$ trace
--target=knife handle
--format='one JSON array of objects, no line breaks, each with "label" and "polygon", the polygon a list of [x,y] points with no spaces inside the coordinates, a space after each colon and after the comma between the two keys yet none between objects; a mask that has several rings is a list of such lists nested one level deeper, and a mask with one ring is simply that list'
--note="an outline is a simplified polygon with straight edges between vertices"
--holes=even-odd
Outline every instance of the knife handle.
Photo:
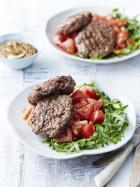
[{"label": "knife handle", "polygon": [[131,172],[130,174],[129,187],[138,187],[140,184],[140,144],[139,144],[136,149],[133,162]]},{"label": "knife handle", "polygon": [[110,179],[114,176],[119,169],[123,163],[127,158],[133,149],[134,147],[135,146],[131,143],[130,143],[123,149],[125,150],[122,150],[120,154],[118,154],[110,164],[107,164],[109,165],[104,168],[106,169],[103,169],[100,173],[95,176],[94,180],[96,184],[96,187],[102,187],[108,183]]}]

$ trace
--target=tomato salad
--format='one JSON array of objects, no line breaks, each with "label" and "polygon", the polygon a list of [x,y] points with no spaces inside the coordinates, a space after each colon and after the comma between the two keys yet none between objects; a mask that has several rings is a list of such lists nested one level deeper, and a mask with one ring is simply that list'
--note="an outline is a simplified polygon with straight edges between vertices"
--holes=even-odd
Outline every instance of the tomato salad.
[{"label": "tomato salad", "polygon": [[116,100],[112,100],[103,92],[98,89],[95,83],[91,83],[89,84],[85,84],[78,86],[70,96],[71,96],[74,108],[74,113],[73,118],[70,122],[69,126],[66,131],[67,132],[63,134],[57,139],[48,139],[42,142],[48,144],[53,149],[59,152],[65,152],[69,153],[74,152],[78,152],[84,149],[94,149],[105,146],[110,143],[118,143],[121,139],[123,135],[125,129],[128,125],[127,115],[125,111],[127,107],[122,104],[121,101]]},{"label": "tomato salad", "polygon": [[[118,9],[113,9],[112,13],[110,15],[102,16],[95,13],[92,13],[92,21],[105,23],[109,25],[113,28],[115,39],[115,43],[112,51],[108,54],[104,56],[100,56],[96,55],[90,56],[87,58],[98,60],[112,58],[127,55],[140,48],[140,24],[137,18],[138,17],[130,18],[123,15],[122,15]],[[61,35],[63,34],[56,33],[53,39],[53,43],[60,49],[67,53],[74,55],[78,57],[85,58],[78,53],[77,47],[75,43],[75,39],[79,32],[80,31],[77,31],[67,35]]]}]

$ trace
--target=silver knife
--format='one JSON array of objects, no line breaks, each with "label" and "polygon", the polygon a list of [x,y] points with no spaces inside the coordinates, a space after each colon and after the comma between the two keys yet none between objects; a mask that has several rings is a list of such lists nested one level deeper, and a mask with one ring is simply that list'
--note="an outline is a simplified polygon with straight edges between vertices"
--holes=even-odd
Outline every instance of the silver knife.
[{"label": "silver knife", "polygon": [[[136,147],[135,154],[134,153],[134,158],[131,171],[130,176],[129,183],[129,187],[139,187],[140,185],[140,145],[139,143]],[[136,138],[137,138],[135,141],[136,143],[138,140],[140,144],[140,132],[139,132]]]},{"label": "silver knife", "polygon": [[[139,142],[140,144],[140,128],[137,128],[137,129],[134,135],[131,140],[127,145],[119,154],[115,156],[113,161],[106,166],[103,170],[94,177],[94,182],[95,180],[96,187],[102,187],[107,184],[110,180],[117,172],[129,155],[134,148],[135,146],[136,148]],[[136,186],[130,186],[133,187],[138,187]]]}]

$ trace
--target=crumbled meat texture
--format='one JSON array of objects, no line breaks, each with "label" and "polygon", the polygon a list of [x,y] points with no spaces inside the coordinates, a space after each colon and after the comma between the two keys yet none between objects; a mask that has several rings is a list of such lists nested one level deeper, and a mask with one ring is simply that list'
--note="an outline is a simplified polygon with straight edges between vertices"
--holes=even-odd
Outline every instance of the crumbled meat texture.
[{"label": "crumbled meat texture", "polygon": [[85,12],[83,13],[79,13],[72,16],[68,18],[64,24],[59,27],[57,33],[59,33],[63,35],[67,35],[72,33],[81,29],[85,26],[90,22],[92,18],[92,14],[89,12]]},{"label": "crumbled meat texture", "polygon": [[113,28],[106,23],[94,21],[93,21],[80,32],[79,33],[75,39],[76,46],[78,50],[78,52],[81,57],[85,57],[85,58],[93,56],[100,56],[102,57],[108,55],[113,50],[115,42],[115,40]]},{"label": "crumbled meat texture", "polygon": [[57,76],[56,78],[50,79],[46,81],[41,85],[37,86],[35,90],[34,90],[29,94],[28,99],[29,103],[35,106],[36,106],[39,101],[49,96],[62,94],[67,95],[71,94],[73,91],[76,84],[72,77],[70,76]]},{"label": "crumbled meat texture", "polygon": [[68,126],[69,123],[72,118],[73,114],[73,110],[72,99],[67,95],[62,95],[60,96],[53,96],[45,99],[39,102],[38,103],[34,110],[30,115],[28,122],[32,129],[32,130],[35,134],[50,138],[56,138],[62,134]]}]

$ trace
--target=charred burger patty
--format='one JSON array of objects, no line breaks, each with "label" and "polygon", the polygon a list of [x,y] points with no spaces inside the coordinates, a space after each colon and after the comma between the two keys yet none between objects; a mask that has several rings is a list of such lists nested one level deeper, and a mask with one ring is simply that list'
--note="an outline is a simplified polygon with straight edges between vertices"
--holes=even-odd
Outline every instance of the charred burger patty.
[{"label": "charred burger patty", "polygon": [[115,44],[115,40],[113,28],[106,23],[93,21],[80,32],[79,33],[75,39],[76,46],[78,50],[78,53],[82,56],[80,57],[85,57],[100,56],[102,57],[108,55],[113,49]]},{"label": "charred burger patty", "polygon": [[72,33],[83,28],[85,26],[90,22],[92,18],[92,14],[89,12],[85,12],[83,13],[79,13],[72,16],[68,18],[64,24],[59,27],[57,33],[59,33],[63,35],[67,35]]},{"label": "charred burger patty", "polygon": [[30,115],[28,122],[32,129],[32,130],[35,134],[50,138],[56,138],[64,132],[64,131],[68,126],[71,119],[73,115],[73,110],[72,99],[67,95],[62,95],[58,96],[54,96],[50,97],[38,102],[37,105]]},{"label": "charred burger patty", "polygon": [[75,84],[76,84],[72,77],[70,76],[58,76],[55,78],[53,78],[46,81],[41,85],[37,86],[35,90],[34,90],[29,94],[28,99],[29,103],[35,106],[36,106],[38,102],[45,98],[49,96],[56,95],[65,94],[63,95],[68,95],[73,92]]}]

